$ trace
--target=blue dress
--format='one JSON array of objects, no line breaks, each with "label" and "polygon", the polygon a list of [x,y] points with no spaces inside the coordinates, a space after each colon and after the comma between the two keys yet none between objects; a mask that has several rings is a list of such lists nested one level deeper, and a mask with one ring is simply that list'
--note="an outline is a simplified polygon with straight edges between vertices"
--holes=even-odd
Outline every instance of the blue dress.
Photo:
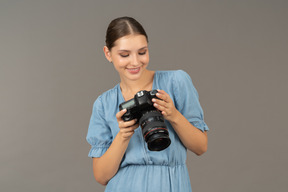
[{"label": "blue dress", "polygon": [[[107,184],[105,192],[188,192],[192,191],[188,172],[186,164],[186,160],[187,150],[180,140],[173,128],[168,121],[165,121],[168,129],[171,142],[170,146],[164,150],[157,152],[153,151],[149,151],[142,135],[141,127],[137,128],[129,143],[117,174]],[[105,92],[97,98],[94,104],[87,135],[87,142],[92,146],[88,156],[91,157],[101,157],[106,151],[119,131],[118,124],[115,115],[119,111],[118,106],[124,101],[119,83],[115,87]],[[176,108],[196,127],[202,131],[209,130],[203,119],[203,112],[199,102],[198,94],[189,75],[185,72],[181,70],[175,71],[156,71],[154,76],[153,85],[153,89],[161,89],[168,93],[172,99]]]}]

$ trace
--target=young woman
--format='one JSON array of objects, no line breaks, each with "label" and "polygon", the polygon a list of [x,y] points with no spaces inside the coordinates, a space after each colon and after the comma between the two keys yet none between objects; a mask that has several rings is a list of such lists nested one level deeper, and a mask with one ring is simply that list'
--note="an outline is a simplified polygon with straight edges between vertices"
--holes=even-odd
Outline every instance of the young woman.
[{"label": "young woman", "polygon": [[[182,70],[172,71],[152,71],[147,69],[149,60],[148,37],[141,24],[131,17],[121,17],[113,20],[108,27],[106,35],[106,46],[104,46],[104,52],[108,61],[112,63],[119,74],[121,82],[113,88],[105,92],[97,98],[94,104],[87,136],[87,141],[92,146],[88,156],[93,158],[93,170],[95,178],[100,184],[106,185],[106,192],[184,192],[191,191],[190,181],[186,163],[186,159],[187,149],[198,155],[203,154],[207,149],[207,132],[208,128],[203,119],[203,112],[198,99],[198,94],[188,74]],[[119,111],[119,105],[125,101],[132,99],[136,93],[143,89],[149,91],[158,89],[157,99],[153,99],[154,107],[161,112],[165,120],[171,142],[169,147],[161,151],[151,151],[147,148],[147,144],[144,140],[141,128],[135,119],[128,121],[123,121],[121,117],[126,113],[126,109]]]}]

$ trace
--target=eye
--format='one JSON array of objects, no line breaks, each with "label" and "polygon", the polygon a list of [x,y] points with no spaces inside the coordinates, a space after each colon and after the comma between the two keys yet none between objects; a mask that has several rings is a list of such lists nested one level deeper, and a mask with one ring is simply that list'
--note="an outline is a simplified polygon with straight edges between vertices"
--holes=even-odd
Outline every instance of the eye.
[{"label": "eye", "polygon": [[139,55],[145,55],[146,53],[146,51],[142,51],[144,52],[139,52]]},{"label": "eye", "polygon": [[121,57],[128,57],[130,55],[128,54],[120,54]]}]

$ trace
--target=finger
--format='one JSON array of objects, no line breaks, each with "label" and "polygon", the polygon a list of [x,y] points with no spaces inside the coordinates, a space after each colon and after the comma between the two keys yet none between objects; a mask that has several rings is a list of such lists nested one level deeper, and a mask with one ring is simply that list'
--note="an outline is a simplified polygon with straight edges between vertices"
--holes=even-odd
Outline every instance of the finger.
[{"label": "finger", "polygon": [[130,127],[133,128],[135,130],[139,127],[139,123],[136,124]]},{"label": "finger", "polygon": [[127,128],[132,126],[136,124],[137,120],[135,118],[134,120],[128,121],[126,122],[122,120],[119,121],[119,128]]},{"label": "finger", "polygon": [[120,131],[124,138],[125,136],[126,138],[132,136],[134,133],[134,129],[133,131],[121,130]]},{"label": "finger", "polygon": [[135,132],[130,132],[128,133],[122,133],[123,137],[126,138],[130,138],[134,133]]},{"label": "finger", "polygon": [[[166,108],[168,107],[168,103],[167,102],[159,99],[152,99],[152,102],[154,102],[154,104],[156,104],[156,107],[157,105],[160,105]],[[154,106],[155,106],[155,105]]]},{"label": "finger", "polygon": [[158,90],[158,94],[157,92],[156,95],[158,98],[163,100],[167,102],[170,97],[169,96],[164,90]]},{"label": "finger", "polygon": [[156,103],[154,103],[153,106],[157,109],[161,111],[167,110],[168,109],[163,106]]},{"label": "finger", "polygon": [[126,113],[127,109],[124,109],[120,111],[116,114],[116,117],[118,122],[122,120],[122,118],[121,117]]},{"label": "finger", "polygon": [[134,134],[136,128],[137,130],[138,126],[133,126],[131,127],[125,128],[121,128],[120,131],[123,135],[128,134]]},{"label": "finger", "polygon": [[136,130],[132,127],[127,127],[129,128],[124,128],[120,129],[120,132],[125,133],[135,132],[133,131]]},{"label": "finger", "polygon": [[130,127],[136,124],[137,123],[137,119],[135,119],[125,122],[123,122],[124,127]]}]

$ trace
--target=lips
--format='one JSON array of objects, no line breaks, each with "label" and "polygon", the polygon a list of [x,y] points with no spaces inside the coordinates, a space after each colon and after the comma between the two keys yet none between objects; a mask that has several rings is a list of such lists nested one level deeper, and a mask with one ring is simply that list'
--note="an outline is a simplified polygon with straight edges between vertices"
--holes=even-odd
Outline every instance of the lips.
[{"label": "lips", "polygon": [[136,68],[127,68],[127,71],[132,74],[136,74],[140,71],[140,67]]}]

